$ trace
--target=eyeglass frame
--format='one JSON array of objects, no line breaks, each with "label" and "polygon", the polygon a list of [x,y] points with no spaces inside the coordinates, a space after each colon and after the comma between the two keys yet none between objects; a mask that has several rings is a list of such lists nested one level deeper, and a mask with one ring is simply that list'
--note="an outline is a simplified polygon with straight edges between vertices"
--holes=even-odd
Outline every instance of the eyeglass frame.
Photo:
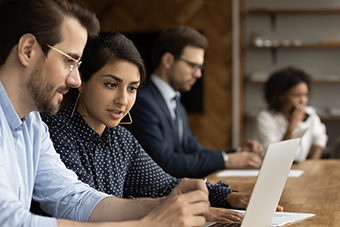
[{"label": "eyeglass frame", "polygon": [[55,51],[72,60],[73,62],[74,60],[74,64],[70,64],[70,75],[74,69],[79,68],[82,62],[80,58],[78,59],[76,59],[62,51],[48,44],[41,42],[39,42],[39,43],[44,45]]},{"label": "eyeglass frame", "polygon": [[196,63],[190,61],[182,58],[180,57],[175,57],[176,60],[179,60],[184,62],[188,64],[191,68],[192,74],[196,73],[198,69],[202,72],[204,68],[204,65],[200,65]]}]

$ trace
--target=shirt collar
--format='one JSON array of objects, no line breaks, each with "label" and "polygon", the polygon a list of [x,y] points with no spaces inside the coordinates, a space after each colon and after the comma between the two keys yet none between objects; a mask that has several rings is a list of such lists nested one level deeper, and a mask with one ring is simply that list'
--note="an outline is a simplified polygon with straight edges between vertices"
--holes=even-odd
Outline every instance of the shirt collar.
[{"label": "shirt collar", "polygon": [[0,81],[0,104],[1,106],[7,121],[11,129],[12,130],[17,129],[21,127],[25,118],[22,119],[24,120],[21,120],[14,108],[4,88],[2,83]]},{"label": "shirt collar", "polygon": [[180,92],[177,91],[177,92],[173,90],[173,88],[162,79],[155,74],[152,74],[150,78],[152,81],[156,86],[159,90],[165,100],[169,100],[170,102],[177,94],[180,98],[181,95]]},{"label": "shirt collar", "polygon": [[[74,103],[68,103],[60,112],[65,118],[69,120],[79,137],[85,141],[89,141],[89,139],[99,142],[99,134],[94,131],[87,123],[76,109],[72,118],[70,117],[74,106]],[[110,143],[111,131],[106,127],[104,131],[100,140],[101,142],[106,143]]]},{"label": "shirt collar", "polygon": [[172,118],[175,119],[176,117],[174,110],[174,107],[176,107],[176,102],[174,99],[174,98],[176,95],[180,97],[181,96],[180,92],[175,92],[172,87],[168,84],[162,79],[155,74],[152,74],[150,78],[155,85],[158,89],[162,96],[165,101],[166,104]]}]

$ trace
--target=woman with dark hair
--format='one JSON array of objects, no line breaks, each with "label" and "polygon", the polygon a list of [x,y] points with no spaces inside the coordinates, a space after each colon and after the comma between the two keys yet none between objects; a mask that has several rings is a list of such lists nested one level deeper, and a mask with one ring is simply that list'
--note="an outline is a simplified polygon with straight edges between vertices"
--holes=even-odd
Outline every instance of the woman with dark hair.
[{"label": "woman with dark hair", "polygon": [[265,99],[268,105],[268,109],[262,111],[257,115],[255,128],[253,138],[257,140],[266,149],[270,143],[276,142],[293,138],[301,138],[300,146],[296,154],[295,161],[304,161],[310,153],[310,158],[318,159],[322,157],[322,152],[326,145],[328,139],[325,126],[321,121],[313,107],[307,106],[309,93],[310,89],[311,79],[309,75],[303,71],[292,67],[288,67],[273,73],[266,83],[264,88],[265,94]]},{"label": "woman with dark hair", "polygon": [[[142,59],[133,43],[123,35],[115,32],[102,32],[99,36],[88,40],[83,55],[80,69],[82,84],[80,88],[70,91],[71,96],[65,97],[66,103],[62,109],[54,116],[42,116],[42,118],[49,127],[50,135],[56,150],[67,167],[75,172],[80,180],[100,191],[120,197],[129,198],[149,197],[153,198],[166,196],[183,180],[169,175],[150,158],[130,132],[119,124],[132,122],[129,112],[135,101],[138,87],[145,81],[145,71]],[[207,182],[209,194],[211,206],[245,208],[250,194],[234,192],[227,183],[221,181],[214,185]],[[208,220],[215,221],[241,221],[243,216],[237,212],[221,208],[211,208]],[[279,206],[277,210],[283,210]]]}]

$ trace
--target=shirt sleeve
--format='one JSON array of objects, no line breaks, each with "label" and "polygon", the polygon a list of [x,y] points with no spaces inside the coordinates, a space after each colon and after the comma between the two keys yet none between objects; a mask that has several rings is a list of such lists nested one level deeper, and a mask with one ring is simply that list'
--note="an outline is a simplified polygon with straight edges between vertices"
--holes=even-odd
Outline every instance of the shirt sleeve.
[{"label": "shirt sleeve", "polygon": [[[167,173],[155,163],[143,149],[138,145],[138,150],[137,157],[131,167],[127,176],[124,188],[124,197],[134,198],[139,197],[158,197],[167,196],[178,184],[182,179],[173,177]],[[209,199],[212,207],[222,207],[229,208],[231,207],[226,199],[230,193],[236,191],[231,189],[227,183],[220,180],[218,183],[214,185],[209,182],[206,184],[209,191]]]},{"label": "shirt sleeve", "polygon": [[48,122],[50,135],[53,141],[53,144],[62,161],[66,167],[76,173],[78,179],[87,184],[93,188],[98,189],[94,179],[93,175],[86,170],[82,161],[87,162],[87,166],[91,166],[90,161],[91,159],[87,156],[86,152],[80,152],[86,149],[82,146],[78,145],[76,141],[78,136],[71,130],[71,126],[67,124],[62,124],[57,117],[48,117],[44,116],[44,121]]},{"label": "shirt sleeve", "polygon": [[223,181],[220,181],[214,185],[209,182],[206,183],[207,186],[209,191],[209,200],[211,204],[211,206],[216,207],[232,208],[231,207],[229,203],[228,203],[226,199],[228,195],[232,192],[238,192],[235,190],[231,189],[227,183]]},{"label": "shirt sleeve", "polygon": [[93,209],[100,201],[110,195],[108,195],[97,191],[88,186],[77,179],[77,175],[72,171],[67,169],[60,159],[59,156],[54,149],[47,130],[47,127],[45,126],[46,135],[42,143],[42,151],[41,149],[39,164],[34,187],[33,199],[38,202],[43,210],[54,217],[74,220],[79,221],[87,221]]},{"label": "shirt sleeve", "polygon": [[131,164],[128,171],[125,181],[124,190],[124,197],[154,197],[152,198],[166,196],[172,191],[172,189],[182,180],[172,176],[164,171],[160,166],[156,164],[140,145],[136,139],[133,139],[135,148],[134,155],[134,159]]},{"label": "shirt sleeve", "polygon": [[[63,218],[81,221],[87,221],[94,207],[104,198],[109,195],[97,192],[78,181],[74,173],[66,169],[56,153],[49,138],[46,126],[42,123],[38,117],[32,116],[26,121],[31,121],[32,126],[29,131],[25,129],[22,134],[26,138],[17,141],[22,144],[24,144],[26,149],[23,153],[27,154],[20,157],[21,162],[16,161],[16,156],[11,154],[9,151],[14,152],[13,141],[3,138],[4,132],[0,122],[0,164],[0,226],[57,226],[56,218]],[[45,217],[33,214],[29,212],[29,205],[32,197],[39,202],[43,209],[55,218]],[[23,163],[19,167],[18,163]],[[25,171],[20,170],[25,169]],[[18,190],[13,189],[18,188]]]},{"label": "shirt sleeve", "polygon": [[[126,178],[124,189],[124,197],[158,197],[167,196],[178,184],[182,179],[178,178],[172,176],[167,173],[153,161],[149,155],[145,152],[136,139],[134,139],[135,154],[135,158],[132,163]],[[236,191],[231,189],[227,183],[221,181],[214,185],[208,182],[206,185],[209,191],[209,199],[212,206],[217,207],[230,207],[226,200],[226,198],[231,192]]]},{"label": "shirt sleeve", "polygon": [[252,138],[257,141],[263,146],[264,150],[268,150],[267,149],[270,143],[281,141],[283,139],[281,133],[280,133],[275,129],[279,126],[276,125],[278,124],[273,117],[266,111],[260,111],[256,117],[256,120]]},{"label": "shirt sleeve", "polygon": [[325,148],[327,144],[328,138],[327,134],[326,133],[326,126],[321,122],[320,118],[317,114],[314,108],[308,107],[310,108],[312,112],[313,126],[313,145],[318,146],[322,147],[320,148]]},{"label": "shirt sleeve", "polygon": [[19,191],[14,191],[10,186],[10,182],[14,176],[6,171],[6,165],[10,165],[13,163],[7,163],[3,162],[4,158],[3,156],[3,152],[0,152],[0,214],[0,226],[4,227],[23,226],[21,227],[38,226],[45,226],[56,227],[57,223],[56,218],[39,216],[31,213],[25,207],[22,202],[18,201],[18,197]]},{"label": "shirt sleeve", "polygon": [[134,123],[130,125],[125,125],[135,136],[149,155],[167,172],[176,177],[194,177],[196,178],[203,177],[219,169],[224,169],[224,163],[223,158],[219,151],[207,149],[201,145],[191,131],[186,118],[183,119],[184,129],[184,145],[182,150],[176,147],[176,143],[171,135],[173,134],[172,130],[166,117],[164,112],[154,105],[150,104],[150,100],[139,96],[134,106],[131,110]]}]

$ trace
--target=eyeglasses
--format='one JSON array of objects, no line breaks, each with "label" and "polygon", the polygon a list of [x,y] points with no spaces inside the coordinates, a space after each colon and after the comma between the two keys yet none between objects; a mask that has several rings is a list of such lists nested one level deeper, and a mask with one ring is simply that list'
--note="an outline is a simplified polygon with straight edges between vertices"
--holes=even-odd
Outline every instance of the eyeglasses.
[{"label": "eyeglasses", "polygon": [[74,69],[79,68],[82,62],[80,59],[76,59],[67,54],[60,50],[50,45],[40,42],[41,44],[45,45],[53,50],[54,50],[61,54],[70,59],[70,61],[67,61],[68,64],[70,68],[69,67],[70,73],[71,74]]},{"label": "eyeglasses", "polygon": [[195,74],[197,71],[198,70],[202,71],[204,69],[204,65],[200,65],[195,63],[179,57],[179,58],[176,59],[179,60],[180,60],[188,64],[191,68],[192,74]]}]

